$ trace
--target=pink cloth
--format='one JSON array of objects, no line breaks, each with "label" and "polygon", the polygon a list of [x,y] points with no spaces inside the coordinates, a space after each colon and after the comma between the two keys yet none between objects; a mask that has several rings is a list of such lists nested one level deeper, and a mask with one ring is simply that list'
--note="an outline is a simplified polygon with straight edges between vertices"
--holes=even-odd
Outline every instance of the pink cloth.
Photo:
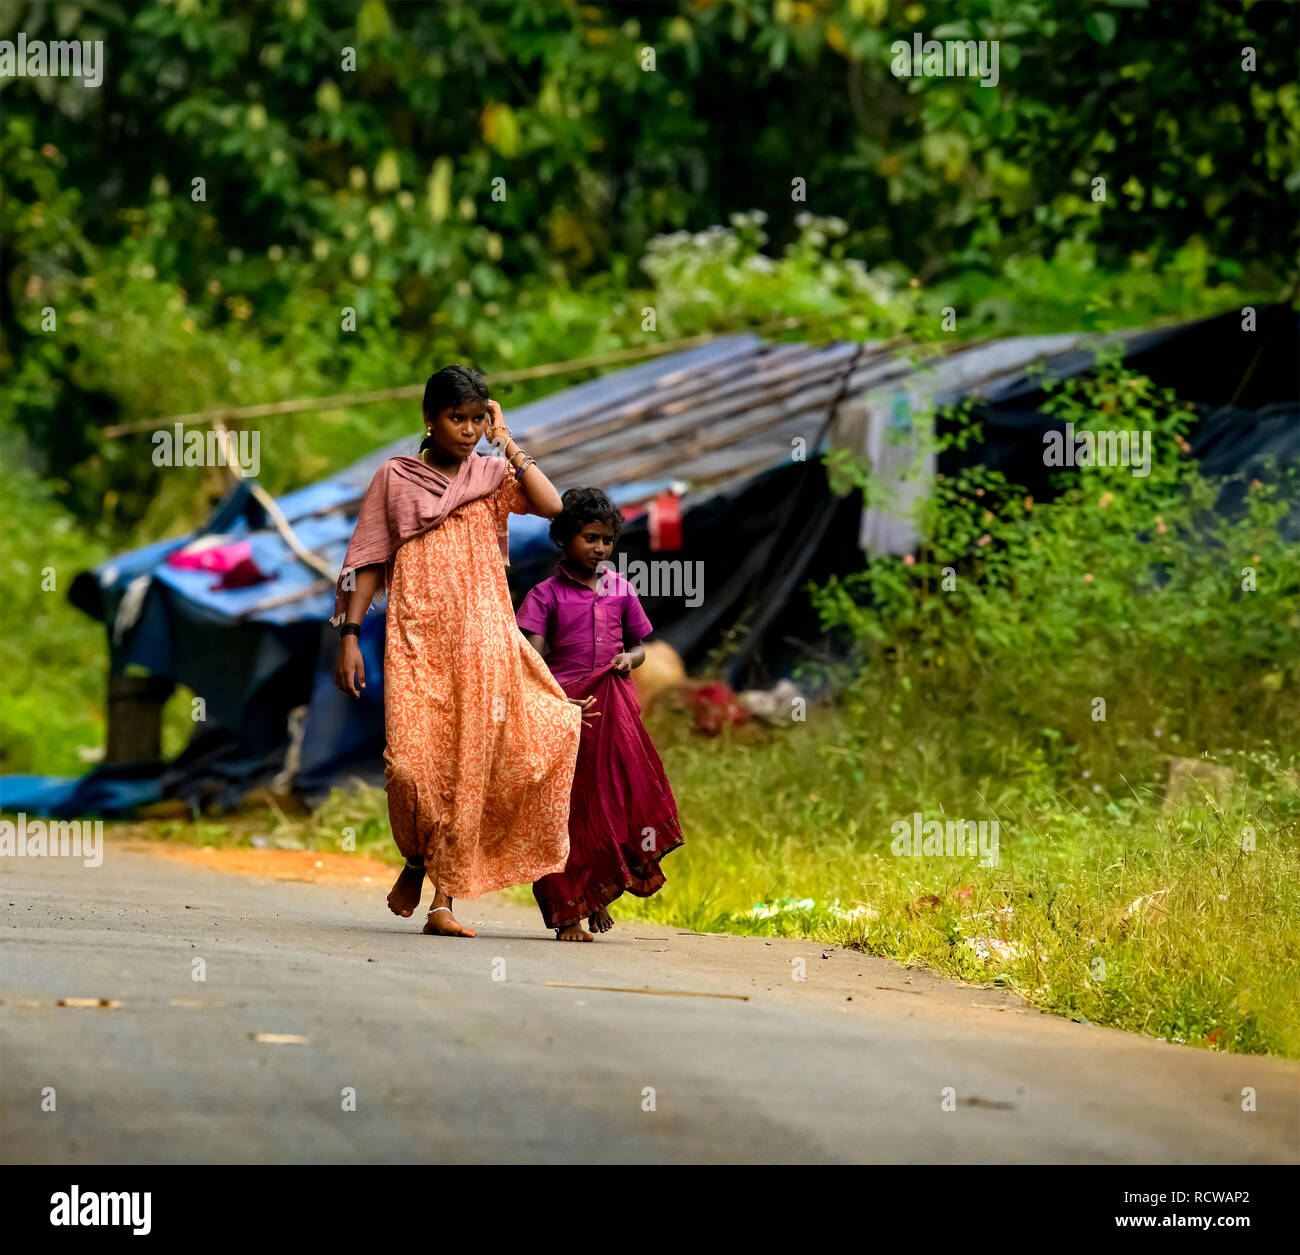
[{"label": "pink cloth", "polygon": [[251,558],[251,544],[247,539],[223,544],[212,545],[199,549],[185,548],[169,554],[167,565],[175,569],[194,570],[221,573],[229,572]]},{"label": "pink cloth", "polygon": [[[383,563],[384,577],[379,593],[390,584],[393,558],[404,543],[439,527],[455,511],[466,504],[495,493],[507,472],[506,459],[473,454],[462,462],[454,478],[414,457],[398,456],[390,459],[375,473],[365,495],[343,563],[336,588],[335,613],[331,623],[341,622],[351,592],[343,587],[347,576],[361,567]],[[504,529],[498,531],[498,541],[504,561],[508,562],[508,536]]]},{"label": "pink cloth", "polygon": [[562,687],[606,668],[625,647],[625,638],[645,638],[653,629],[631,584],[611,566],[605,567],[596,591],[576,579],[561,562],[552,576],[540,582],[525,597],[516,614],[517,625],[524,631],[540,635],[548,641],[547,667]]}]

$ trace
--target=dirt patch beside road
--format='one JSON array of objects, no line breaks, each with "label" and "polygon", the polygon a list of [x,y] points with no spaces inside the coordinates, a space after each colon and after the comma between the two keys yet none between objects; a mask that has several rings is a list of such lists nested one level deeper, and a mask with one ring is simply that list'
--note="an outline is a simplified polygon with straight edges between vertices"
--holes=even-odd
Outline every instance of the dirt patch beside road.
[{"label": "dirt patch beside road", "polygon": [[387,886],[395,876],[393,867],[366,856],[311,851],[248,848],[244,847],[204,847],[159,841],[129,840],[115,843],[118,849],[177,860],[229,874],[279,880],[332,884],[371,884]]}]

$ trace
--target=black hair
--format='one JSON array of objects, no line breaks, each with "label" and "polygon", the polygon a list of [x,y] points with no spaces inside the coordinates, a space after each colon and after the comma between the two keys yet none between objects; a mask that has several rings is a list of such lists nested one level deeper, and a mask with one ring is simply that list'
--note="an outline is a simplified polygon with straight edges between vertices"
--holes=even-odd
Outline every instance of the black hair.
[{"label": "black hair", "polygon": [[[458,365],[448,365],[432,375],[427,381],[423,397],[423,412],[430,419],[434,419],[445,409],[454,408],[464,401],[475,399],[487,400],[489,396],[487,386],[481,375],[474,368]],[[420,444],[420,453],[432,446],[433,442],[431,434]]]},{"label": "black hair", "polygon": [[613,528],[615,542],[621,533],[624,517],[603,491],[596,488],[569,488],[562,496],[562,512],[551,520],[549,532],[552,541],[561,548],[565,548],[586,524],[593,522],[607,523]]}]

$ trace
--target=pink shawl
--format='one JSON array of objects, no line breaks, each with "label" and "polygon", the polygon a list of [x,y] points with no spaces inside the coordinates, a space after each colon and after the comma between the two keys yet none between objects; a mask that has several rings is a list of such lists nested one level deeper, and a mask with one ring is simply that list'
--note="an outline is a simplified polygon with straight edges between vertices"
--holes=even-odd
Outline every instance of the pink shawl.
[{"label": "pink shawl", "polygon": [[[344,560],[336,588],[334,624],[341,623],[352,590],[343,588],[348,576],[361,567],[380,563],[384,564],[384,579],[376,595],[389,585],[395,553],[404,543],[440,526],[450,514],[463,505],[496,492],[508,468],[504,458],[473,454],[463,461],[454,478],[414,457],[398,456],[390,459],[376,472],[366,492]],[[504,529],[497,534],[503,558],[508,563],[508,537]]]}]

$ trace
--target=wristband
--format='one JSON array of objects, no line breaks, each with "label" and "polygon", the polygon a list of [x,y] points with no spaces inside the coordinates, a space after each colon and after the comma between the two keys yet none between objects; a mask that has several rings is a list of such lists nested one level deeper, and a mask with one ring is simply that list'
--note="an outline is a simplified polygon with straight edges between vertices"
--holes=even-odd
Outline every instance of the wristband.
[{"label": "wristband", "polygon": [[352,623],[344,623],[340,630],[340,639],[350,636],[355,636],[359,638],[361,629],[360,624]]}]

